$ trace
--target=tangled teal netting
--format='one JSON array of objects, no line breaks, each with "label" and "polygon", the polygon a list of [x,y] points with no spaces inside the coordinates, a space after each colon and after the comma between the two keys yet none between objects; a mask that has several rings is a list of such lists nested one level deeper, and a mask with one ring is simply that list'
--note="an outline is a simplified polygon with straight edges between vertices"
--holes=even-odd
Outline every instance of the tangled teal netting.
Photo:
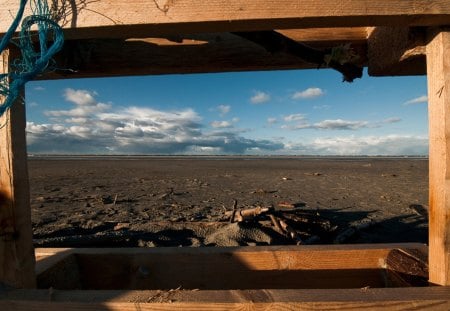
[{"label": "tangled teal netting", "polygon": [[[0,95],[2,95],[4,100],[0,103],[0,117],[18,99],[21,97],[21,90],[26,83],[47,70],[52,64],[54,55],[62,48],[64,41],[62,29],[55,21],[51,14],[51,10],[46,0],[31,0],[30,4],[32,15],[23,18],[27,0],[20,0],[20,7],[11,25],[6,33],[0,41],[0,53],[6,50],[11,43],[17,45],[20,51],[21,57],[15,60],[9,67],[8,73],[0,74]],[[19,24],[21,20],[21,28],[18,39],[13,38]],[[33,25],[37,27],[32,30]]]}]

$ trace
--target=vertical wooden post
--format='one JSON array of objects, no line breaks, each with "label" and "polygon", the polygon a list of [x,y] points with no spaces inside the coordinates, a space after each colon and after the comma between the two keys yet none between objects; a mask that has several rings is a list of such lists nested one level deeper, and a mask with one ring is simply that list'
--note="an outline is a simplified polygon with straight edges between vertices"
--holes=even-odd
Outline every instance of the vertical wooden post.
[{"label": "vertical wooden post", "polygon": [[450,29],[441,30],[430,33],[430,40],[427,46],[427,66],[428,88],[429,114],[429,205],[429,278],[430,282],[441,285],[450,285],[449,253],[450,249]]},{"label": "vertical wooden post", "polygon": [[[0,284],[20,288],[31,288],[36,286],[34,251],[32,241],[31,216],[26,148],[25,129],[26,122],[25,117],[25,108],[22,102],[16,102],[0,119]],[[0,73],[7,73],[12,56],[11,50],[7,50],[0,54]]]}]

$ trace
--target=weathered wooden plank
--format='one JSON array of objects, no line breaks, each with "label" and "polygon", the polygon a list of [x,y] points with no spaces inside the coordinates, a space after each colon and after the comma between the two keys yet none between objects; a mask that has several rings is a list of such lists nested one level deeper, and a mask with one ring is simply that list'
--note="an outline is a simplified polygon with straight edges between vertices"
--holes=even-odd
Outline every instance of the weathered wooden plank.
[{"label": "weathered wooden plank", "polygon": [[[205,32],[244,31],[295,28],[324,27],[393,25],[401,26],[444,25],[450,23],[450,3],[446,0],[382,0],[374,1],[348,0],[337,2],[330,0],[256,0],[252,1],[240,0],[213,0],[207,1],[185,0],[140,0],[120,1],[112,0],[90,1],[81,0],[75,1],[55,1],[55,14],[61,23],[67,30],[66,35],[78,38],[93,38],[117,36],[130,37],[132,33],[151,34],[167,34]],[[0,34],[5,32],[17,10],[19,2],[15,0],[4,0],[0,14]]]},{"label": "weathered wooden plank", "polygon": [[[31,212],[29,198],[29,191],[25,134],[25,105],[17,101],[0,119],[0,189],[1,193],[0,204],[0,283],[19,288],[30,288],[35,286],[35,262],[32,242],[31,219]],[[0,56],[0,72],[7,72],[11,57],[10,51],[6,50]]]},{"label": "weathered wooden plank", "polygon": [[429,205],[429,266],[430,282],[441,285],[450,285],[450,265],[449,261],[450,253],[450,54],[450,30],[446,29],[430,35],[430,42],[427,46],[427,64],[428,86],[429,118]]},{"label": "weathered wooden plank", "polygon": [[159,291],[84,291],[32,290],[18,290],[6,292],[0,292],[0,309],[5,310],[27,311],[32,310],[52,311],[57,310],[76,311],[105,310],[111,311],[144,310],[306,310],[360,310],[448,310],[450,306],[450,287],[421,287],[417,288],[360,289],[310,290],[259,290],[197,291],[185,290]]},{"label": "weathered wooden plank", "polygon": [[370,33],[368,39],[368,73],[372,76],[391,76],[414,75],[422,75],[426,74],[426,59],[425,55],[426,39],[426,31],[422,28],[394,27],[374,27]]},{"label": "weathered wooden plank", "polygon": [[[210,290],[227,289],[336,288],[382,287],[391,285],[386,278],[387,259],[398,249],[406,251],[413,249],[420,251],[424,246],[416,244],[401,244],[396,245],[336,247],[330,246],[315,247],[311,246],[241,248],[168,248],[146,249],[84,249],[62,250],[65,259],[57,262],[48,257],[38,263],[40,286],[51,287],[58,289],[69,289],[68,284],[78,284],[77,288],[90,289],[169,289],[181,286],[185,289],[195,289]],[[413,279],[415,274],[401,269],[402,274]]]},{"label": "weathered wooden plank", "polygon": [[[285,53],[270,53],[260,46],[256,44],[229,33],[214,33],[210,34],[184,35],[170,38],[176,42],[161,38],[121,39],[98,39],[66,41],[65,46],[61,52],[56,55],[57,68],[69,70],[56,70],[39,77],[39,79],[50,79],[113,76],[157,74],[217,72],[255,70],[273,70],[317,68],[317,64],[308,63],[296,56]],[[293,39],[321,49],[328,48],[349,42],[354,42],[352,47],[359,56],[358,63],[363,65],[366,60],[365,32],[347,28],[351,32],[347,34],[336,31],[330,31],[328,37],[323,30],[290,30],[286,33]],[[339,34],[338,38],[332,38],[333,34]],[[314,41],[315,33],[319,38]]]},{"label": "weathered wooden plank", "polygon": [[190,261],[189,256],[206,256],[226,258],[231,255],[239,260],[251,269],[261,270],[292,269],[308,269],[312,270],[325,269],[353,269],[383,267],[388,254],[394,249],[418,249],[425,253],[428,249],[425,245],[417,243],[396,243],[392,244],[360,244],[338,245],[311,245],[289,246],[274,246],[244,247],[185,248],[170,247],[158,248],[44,248],[37,248],[35,252],[37,256],[63,253],[68,254],[95,255],[121,255],[128,256],[143,255],[159,255],[174,261],[185,258]]}]

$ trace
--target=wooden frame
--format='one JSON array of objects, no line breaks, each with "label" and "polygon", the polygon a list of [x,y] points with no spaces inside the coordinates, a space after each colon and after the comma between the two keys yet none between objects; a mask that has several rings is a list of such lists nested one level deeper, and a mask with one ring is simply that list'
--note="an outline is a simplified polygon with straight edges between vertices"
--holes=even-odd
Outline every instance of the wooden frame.
[{"label": "wooden frame", "polygon": [[[450,287],[425,287],[427,274],[421,258],[426,258],[427,247],[422,244],[402,244],[311,246],[242,247],[219,248],[167,248],[139,249],[133,248],[111,249],[36,249],[38,281],[45,290],[16,290],[0,293],[0,307],[6,310],[26,310],[35,309],[57,310],[61,308],[73,310],[226,310],[293,309],[309,308],[313,309],[340,308],[398,309],[423,308],[448,309],[450,305]],[[423,282],[420,287],[405,287],[417,282]]]},{"label": "wooden frame", "polygon": [[[3,286],[21,288],[35,287],[34,260],[32,249],[28,181],[26,165],[25,116],[23,105],[18,103],[2,118],[0,133],[2,144],[0,150],[0,179],[2,195],[0,215],[0,285],[0,307],[4,310],[107,310],[167,310],[292,308],[363,308],[374,309],[411,308],[450,309],[450,207],[449,197],[450,108],[450,30],[442,27],[450,24],[450,2],[446,0],[381,0],[373,1],[349,0],[338,3],[330,0],[253,0],[213,0],[205,2],[191,0],[117,1],[62,0],[57,2],[56,15],[64,28],[67,39],[65,49],[57,58],[68,70],[45,75],[43,79],[140,74],[154,74],[274,69],[309,68],[313,67],[291,55],[269,53],[259,46],[228,33],[239,31],[279,30],[287,37],[298,42],[306,42],[315,48],[328,48],[350,41],[360,57],[360,66],[367,66],[371,75],[428,74],[430,146],[429,281],[435,287],[323,289],[287,288],[229,289],[206,289],[168,292],[178,295],[176,301],[155,299],[167,293],[161,291],[107,290],[73,292],[69,290],[2,290]],[[349,267],[360,269],[366,265],[380,268],[380,263],[372,261],[375,257],[386,263],[389,255],[405,249],[424,250],[418,245],[359,246],[294,248],[285,250],[289,254],[280,262],[308,262],[315,267],[326,265],[331,251],[336,260],[333,270],[343,271]],[[94,256],[98,250],[66,250],[62,251],[36,250],[38,278],[74,256]],[[418,271],[417,260],[410,256],[403,263],[390,267],[397,275],[394,279],[404,285],[412,285],[404,277]],[[18,0],[5,0],[0,13],[0,36],[5,33],[18,6]],[[247,260],[250,266],[260,264],[262,253],[274,259],[283,249],[256,249],[259,254]],[[185,250],[158,250],[173,258],[189,258]],[[10,53],[1,54],[0,72],[7,72]],[[124,250],[106,252],[134,253],[130,260],[138,260],[140,251]],[[272,267],[281,273],[286,265]],[[201,252],[228,252],[220,249],[214,251],[194,250]],[[175,59],[174,55],[186,55],[185,59]],[[239,254],[254,251],[238,249]],[[144,57],[151,52],[154,58]]]}]

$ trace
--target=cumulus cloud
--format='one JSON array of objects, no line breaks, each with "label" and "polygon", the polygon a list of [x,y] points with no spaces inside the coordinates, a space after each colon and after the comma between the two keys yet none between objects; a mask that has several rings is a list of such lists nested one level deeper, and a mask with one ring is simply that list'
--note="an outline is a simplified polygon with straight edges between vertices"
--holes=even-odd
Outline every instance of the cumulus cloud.
[{"label": "cumulus cloud", "polygon": [[318,138],[307,144],[300,144],[292,143],[286,145],[286,149],[292,154],[332,155],[428,155],[428,138],[424,136],[396,135],[387,135],[385,136],[372,136],[358,137],[352,136],[338,137]]},{"label": "cumulus cloud", "polygon": [[322,89],[315,87],[311,87],[313,88],[308,88],[302,91],[295,92],[292,96],[292,99],[296,100],[303,99],[310,99],[322,96],[323,94],[324,96],[324,92]]},{"label": "cumulus cloud", "polygon": [[214,121],[209,124],[214,128],[229,128],[233,127],[233,124],[231,122],[227,121]]},{"label": "cumulus cloud", "polygon": [[47,111],[46,115],[51,117],[52,122],[41,124],[34,122],[27,122],[27,135],[28,149],[30,153],[93,154],[171,154],[204,153],[215,152],[221,154],[243,154],[256,148],[265,152],[280,150],[285,146],[281,143],[268,140],[249,139],[242,137],[240,131],[228,129],[228,125],[232,125],[239,121],[238,117],[227,121],[216,121],[217,128],[224,130],[208,132],[202,124],[202,119],[197,112],[189,108],[172,111],[167,111],[135,106],[119,109],[115,109],[112,104],[105,104],[96,100],[97,94],[91,91],[66,89],[63,97],[72,104],[75,108],[65,110]]},{"label": "cumulus cloud", "polygon": [[427,103],[428,101],[428,97],[426,95],[422,95],[422,96],[417,97],[409,100],[404,103],[403,105],[407,106],[410,105],[420,104]]},{"label": "cumulus cloud", "polygon": [[68,110],[60,110],[46,111],[45,115],[52,117],[85,117],[93,115],[108,110],[112,105],[103,103],[95,101],[95,97],[96,93],[85,90],[74,90],[69,88],[64,91],[64,98],[75,105],[75,108]]},{"label": "cumulus cloud", "polygon": [[213,121],[209,124],[214,128],[233,128],[235,123],[239,122],[239,118],[235,117],[229,121],[224,120],[218,121]]},{"label": "cumulus cloud", "polygon": [[262,91],[256,91],[254,97],[253,95],[250,99],[250,102],[253,104],[261,104],[270,101],[271,97],[270,94],[267,93]]}]

